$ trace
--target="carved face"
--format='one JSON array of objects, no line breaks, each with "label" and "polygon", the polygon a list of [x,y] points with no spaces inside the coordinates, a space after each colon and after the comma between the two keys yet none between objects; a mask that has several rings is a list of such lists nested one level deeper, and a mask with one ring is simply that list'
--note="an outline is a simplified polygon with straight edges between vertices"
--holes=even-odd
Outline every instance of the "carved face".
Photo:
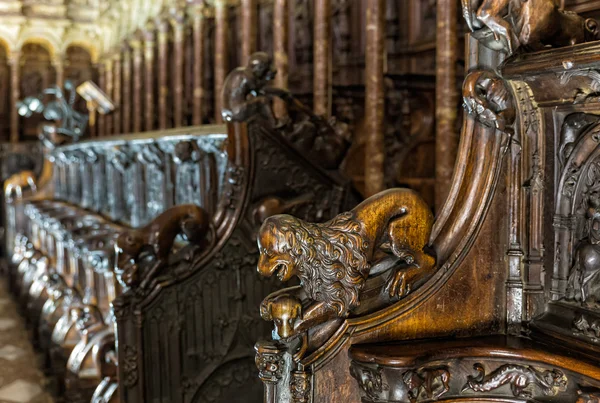
[{"label": "carved face", "polygon": [[281,233],[272,222],[273,217],[269,217],[262,225],[259,233],[258,242],[258,246],[260,254],[257,269],[262,276],[269,277],[273,275],[277,275],[278,279],[283,282],[290,280],[293,276],[298,275],[297,267],[289,251],[291,246],[286,242],[285,235]]},{"label": "carved face", "polygon": [[294,335],[294,325],[297,319],[301,316],[302,306],[300,301],[294,297],[286,295],[282,295],[269,300],[265,305],[262,314],[263,318],[274,321],[275,327],[275,331],[278,337],[282,339],[286,339]]},{"label": "carved face", "polygon": [[252,54],[249,61],[249,65],[255,78],[261,82],[266,82],[271,80],[276,76],[276,71],[273,67],[271,58],[267,53],[263,52],[257,52]]}]

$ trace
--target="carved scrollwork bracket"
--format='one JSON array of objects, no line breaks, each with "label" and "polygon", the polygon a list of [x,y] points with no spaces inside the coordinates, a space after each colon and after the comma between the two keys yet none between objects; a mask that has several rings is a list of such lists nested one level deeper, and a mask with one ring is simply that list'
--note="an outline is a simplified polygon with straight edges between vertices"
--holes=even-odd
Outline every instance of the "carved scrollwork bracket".
[{"label": "carved scrollwork bracket", "polygon": [[484,125],[497,128],[499,130],[504,131],[515,122],[515,107],[512,95],[505,81],[493,72],[487,71],[476,71],[471,73],[466,77],[463,88],[463,104],[467,113],[475,118]]}]

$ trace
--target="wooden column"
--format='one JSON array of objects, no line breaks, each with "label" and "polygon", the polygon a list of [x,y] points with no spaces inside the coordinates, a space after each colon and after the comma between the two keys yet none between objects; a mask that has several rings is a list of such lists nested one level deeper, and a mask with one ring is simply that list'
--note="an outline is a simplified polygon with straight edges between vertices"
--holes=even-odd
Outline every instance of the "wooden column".
[{"label": "wooden column", "polygon": [[158,34],[158,83],[159,87],[158,96],[158,107],[159,129],[163,130],[168,128],[167,113],[167,103],[169,87],[168,80],[168,62],[168,41],[169,25],[166,20],[157,20]]},{"label": "wooden column", "polygon": [[132,128],[131,121],[131,99],[132,77],[131,49],[125,44],[122,49],[122,115],[123,121],[122,132],[125,134],[130,133]]},{"label": "wooden column", "polygon": [[122,126],[122,116],[121,112],[123,107],[122,102],[122,58],[120,53],[118,53],[114,56],[113,63],[113,83],[114,81],[112,98],[116,108],[112,114],[113,126],[113,131],[115,134],[119,134],[123,133]]},{"label": "wooden column", "polygon": [[[102,91],[108,95],[106,86],[105,65],[103,61],[98,62],[98,85]],[[100,114],[98,118],[97,125],[97,136],[102,137],[106,135],[106,127],[107,115]]]},{"label": "wooden column", "polygon": [[142,128],[143,106],[142,108],[143,97],[142,93],[143,87],[143,64],[142,45],[140,40],[136,38],[130,41],[130,45],[132,50],[133,68],[133,92],[132,97],[133,129],[133,133],[142,132]]},{"label": "wooden column", "polygon": [[[289,70],[288,55],[288,51],[289,9],[287,0],[275,0],[273,14],[273,42],[274,62],[277,73],[274,82],[275,87],[288,89],[288,75]],[[274,109],[275,115],[279,118],[284,117],[287,113],[285,104],[282,100],[276,99],[274,105]]]},{"label": "wooden column", "polygon": [[59,56],[52,60],[52,64],[55,70],[56,76],[56,84],[59,88],[63,89],[64,87],[64,65],[63,58],[60,54]]},{"label": "wooden column", "polygon": [[330,95],[331,53],[331,0],[315,0],[314,3],[314,70],[313,95],[314,111],[317,115],[328,116],[330,113]]},{"label": "wooden column", "polygon": [[205,49],[204,48],[205,14],[205,9],[203,5],[197,5],[192,9],[193,29],[194,63],[193,65],[194,73],[193,109],[193,125],[201,125],[203,118],[203,109],[204,87],[203,83],[204,73],[204,66],[203,62]]},{"label": "wooden column", "polygon": [[11,91],[10,102],[10,143],[19,143],[19,117],[17,109],[17,104],[20,97],[20,53],[12,53],[9,60],[11,77],[10,78]]},{"label": "wooden column", "polygon": [[[113,99],[114,96],[113,91],[114,93],[113,59],[108,59],[105,63],[104,71],[105,75],[105,83],[106,93],[109,98]],[[111,115],[106,116],[105,123],[105,130],[104,135],[112,135],[116,132],[113,128],[113,119]]]},{"label": "wooden column", "polygon": [[179,10],[172,17],[170,21],[173,29],[174,47],[173,72],[172,71],[173,85],[174,127],[179,127],[183,126],[183,106],[185,98],[184,93],[183,82],[185,62],[184,56],[185,46],[185,40],[184,36],[185,32],[185,18],[183,13]]},{"label": "wooden column", "polygon": [[146,31],[144,37],[144,63],[145,67],[144,71],[145,85],[144,91],[145,101],[145,106],[144,110],[145,114],[145,125],[144,127],[146,131],[150,131],[154,129],[155,115],[154,104],[155,100],[154,81],[155,76],[154,71],[154,66],[155,60],[154,56],[155,50],[155,34],[154,30],[155,28],[153,24],[148,24],[146,27]]},{"label": "wooden column", "polygon": [[228,23],[228,4],[227,0],[215,0],[215,70],[214,75],[215,115],[215,121],[222,124],[222,118],[221,114],[222,108],[222,90],[225,78],[228,72],[228,51],[227,47]]},{"label": "wooden column", "polygon": [[241,48],[241,58],[242,64],[246,64],[250,55],[256,51],[257,33],[257,5],[256,0],[241,0],[241,37],[242,41]]},{"label": "wooden column", "polygon": [[365,79],[366,88],[365,111],[366,130],[365,171],[365,188],[366,196],[370,196],[384,189],[384,79],[385,0],[367,0],[366,27]]},{"label": "wooden column", "polygon": [[437,7],[436,87],[436,139],[435,143],[436,191],[436,209],[440,209],[448,194],[454,167],[458,144],[458,135],[456,131],[456,125],[458,109],[458,96],[456,86],[457,31],[457,0],[437,0]]}]

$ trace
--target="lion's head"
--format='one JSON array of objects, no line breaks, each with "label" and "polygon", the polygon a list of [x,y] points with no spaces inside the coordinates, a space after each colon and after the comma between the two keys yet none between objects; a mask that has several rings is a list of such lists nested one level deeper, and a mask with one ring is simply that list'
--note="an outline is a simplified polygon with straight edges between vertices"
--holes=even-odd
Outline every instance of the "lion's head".
[{"label": "lion's head", "polygon": [[323,224],[312,224],[288,215],[278,215],[270,217],[263,223],[259,232],[258,243],[260,254],[258,270],[261,275],[269,277],[275,274],[282,281],[287,281],[296,276],[300,278],[303,287],[311,299],[325,303],[336,311],[342,317],[359,304],[359,293],[366,280],[370,268],[366,254],[368,246],[361,236],[361,225],[353,219],[351,213],[344,213]]}]

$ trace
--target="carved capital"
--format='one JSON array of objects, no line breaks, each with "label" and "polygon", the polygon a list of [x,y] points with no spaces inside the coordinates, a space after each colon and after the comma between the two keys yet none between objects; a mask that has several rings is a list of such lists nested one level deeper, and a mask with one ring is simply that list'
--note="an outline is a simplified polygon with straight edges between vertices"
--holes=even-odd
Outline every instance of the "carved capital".
[{"label": "carved capital", "polygon": [[255,362],[259,372],[259,377],[264,383],[271,384],[277,383],[282,379],[285,366],[284,353],[285,355],[286,350],[285,346],[274,342],[260,341],[255,346]]},{"label": "carved capital", "polygon": [[293,371],[291,375],[290,385],[290,389],[293,403],[310,403],[310,395],[311,387],[310,376],[308,372],[302,371]]}]

